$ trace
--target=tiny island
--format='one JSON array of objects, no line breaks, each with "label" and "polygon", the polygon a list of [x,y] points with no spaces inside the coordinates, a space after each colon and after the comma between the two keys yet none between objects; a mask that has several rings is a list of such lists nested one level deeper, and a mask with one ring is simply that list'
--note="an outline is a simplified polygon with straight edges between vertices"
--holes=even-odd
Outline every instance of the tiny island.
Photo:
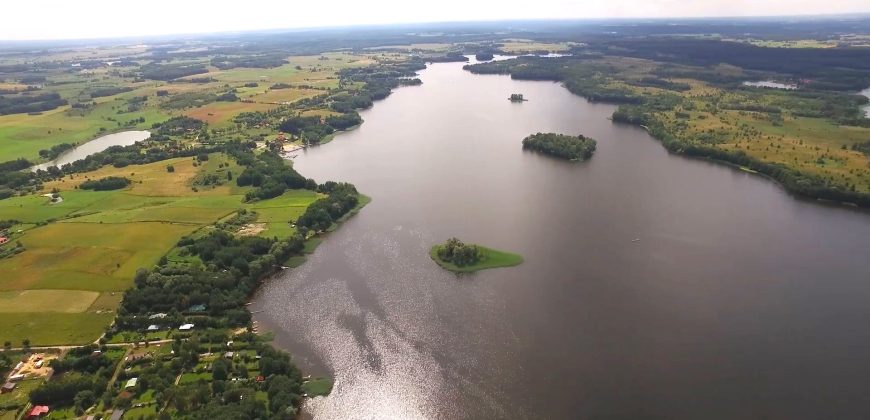
[{"label": "tiny island", "polygon": [[523,94],[515,93],[513,95],[512,93],[508,99],[512,102],[521,102],[528,101],[524,98]]},{"label": "tiny island", "polygon": [[488,269],[520,265],[524,261],[520,255],[472,244],[467,244],[456,238],[451,238],[444,243],[433,246],[430,251],[430,256],[438,265],[447,270],[459,273],[468,273]]},{"label": "tiny island", "polygon": [[553,133],[538,133],[526,137],[523,141],[523,148],[535,151],[557,157],[573,161],[583,161],[591,158],[596,148],[597,143],[594,139],[586,137],[582,135],[575,136]]}]

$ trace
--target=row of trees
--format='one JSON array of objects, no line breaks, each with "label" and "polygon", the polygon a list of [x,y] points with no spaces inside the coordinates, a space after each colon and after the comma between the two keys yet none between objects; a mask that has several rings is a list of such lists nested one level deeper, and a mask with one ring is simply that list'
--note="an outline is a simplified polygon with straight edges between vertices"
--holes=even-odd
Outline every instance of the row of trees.
[{"label": "row of trees", "polygon": [[317,231],[322,231],[327,229],[357,206],[359,202],[359,195],[356,189],[352,184],[344,183],[327,182],[317,188],[319,192],[328,194],[327,197],[319,199],[310,205],[306,210],[299,218],[296,223],[298,226]]},{"label": "row of trees", "polygon": [[47,94],[30,95],[26,94],[16,95],[0,95],[0,115],[16,114],[21,113],[36,113],[51,110],[68,104],[68,101],[56,93],[45,93]]},{"label": "row of trees", "polygon": [[111,176],[95,180],[87,180],[80,184],[80,188],[87,190],[104,191],[121,189],[127,187],[131,182],[128,178],[122,177]]}]

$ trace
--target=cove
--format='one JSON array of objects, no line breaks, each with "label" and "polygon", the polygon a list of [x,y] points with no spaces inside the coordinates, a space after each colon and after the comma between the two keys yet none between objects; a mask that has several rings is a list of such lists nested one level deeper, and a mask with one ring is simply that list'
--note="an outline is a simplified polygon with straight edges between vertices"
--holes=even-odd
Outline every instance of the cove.
[{"label": "cove", "polygon": [[[775,418],[861,418],[870,415],[866,385],[870,372],[870,330],[865,325],[870,316],[870,221],[866,213],[794,199],[769,180],[719,164],[672,155],[642,129],[610,123],[613,105],[590,103],[552,82],[515,81],[506,76],[476,76],[462,70],[463,63],[442,63],[420,72],[422,86],[401,88],[361,114],[366,123],[322,147],[309,148],[295,160],[295,168],[318,181],[350,181],[374,201],[328,236],[307,262],[268,281],[257,294],[251,308],[260,327],[275,333],[275,343],[289,350],[301,366],[314,374],[333,374],[336,380],[332,395],[307,402],[305,410],[315,418]],[[430,261],[429,246],[452,236],[521,254],[525,263],[515,267],[484,271],[458,278]],[[535,132],[581,133],[599,141],[594,159],[580,163],[564,162],[522,150],[521,139]],[[504,98],[519,91],[528,101],[514,104]]]}]

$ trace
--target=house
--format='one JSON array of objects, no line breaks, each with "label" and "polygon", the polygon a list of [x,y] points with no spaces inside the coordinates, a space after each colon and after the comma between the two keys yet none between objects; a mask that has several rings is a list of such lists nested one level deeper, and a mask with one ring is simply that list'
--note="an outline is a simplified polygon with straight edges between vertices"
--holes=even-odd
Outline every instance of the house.
[{"label": "house", "polygon": [[184,324],[179,327],[179,330],[184,331],[188,331],[193,329],[194,328],[194,324],[190,323],[186,324]]},{"label": "house", "polygon": [[138,380],[138,378],[135,378],[135,377],[128,380],[125,386],[125,389],[128,389],[135,388],[137,384]]},{"label": "house", "polygon": [[4,236],[0,236],[0,245],[7,243],[9,240],[8,238]]},{"label": "house", "polygon": [[11,382],[17,382],[22,380],[26,377],[25,376],[24,374],[17,374],[9,376],[9,380]]},{"label": "house", "polygon": [[193,305],[188,308],[188,312],[203,312],[207,309],[205,304],[196,304],[198,305]]},{"label": "house", "polygon": [[11,392],[16,388],[17,384],[12,382],[7,382],[1,387],[0,388],[0,394]]},{"label": "house", "polygon": [[40,418],[45,416],[49,413],[50,409],[48,406],[38,405],[32,408],[27,414],[27,418]]},{"label": "house", "polygon": [[234,353],[235,352],[229,351],[224,354],[225,358],[229,359],[233,359],[234,355]]},{"label": "house", "polygon": [[159,330],[159,326],[154,324],[147,326],[147,331],[157,331]]}]

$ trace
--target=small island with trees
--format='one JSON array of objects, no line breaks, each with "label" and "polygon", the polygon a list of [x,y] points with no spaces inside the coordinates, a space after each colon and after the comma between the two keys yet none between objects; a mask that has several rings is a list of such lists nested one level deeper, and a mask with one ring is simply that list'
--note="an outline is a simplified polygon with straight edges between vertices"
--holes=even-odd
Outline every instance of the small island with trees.
[{"label": "small island with trees", "polygon": [[467,244],[456,238],[452,238],[443,243],[433,246],[430,251],[430,257],[442,268],[458,273],[468,273],[486,269],[514,266],[522,263],[523,259],[520,255],[508,252],[493,249],[473,244]]},{"label": "small island with trees", "polygon": [[527,101],[522,94],[515,93],[510,95],[509,100],[512,102],[522,102]]},{"label": "small island with trees", "polygon": [[596,148],[597,143],[594,139],[579,135],[575,136],[553,133],[538,133],[526,137],[523,141],[523,148],[532,150],[557,157],[574,161],[583,161],[591,158]]}]

